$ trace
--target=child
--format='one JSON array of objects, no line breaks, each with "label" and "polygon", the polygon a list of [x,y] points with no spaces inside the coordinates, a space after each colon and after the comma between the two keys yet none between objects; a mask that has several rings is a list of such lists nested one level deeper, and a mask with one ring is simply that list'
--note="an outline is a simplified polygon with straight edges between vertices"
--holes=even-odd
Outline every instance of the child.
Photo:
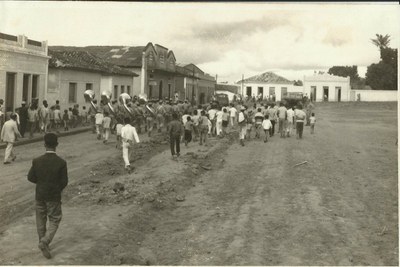
[{"label": "child", "polygon": [[95,123],[96,127],[97,139],[100,140],[101,138],[101,129],[103,121],[104,116],[103,115],[100,111],[97,111],[97,112],[95,116]]},{"label": "child", "polygon": [[184,124],[185,130],[184,136],[185,146],[189,145],[188,144],[192,139],[193,122],[190,116],[188,116],[187,119],[186,123]]},{"label": "child", "polygon": [[193,112],[193,116],[191,118],[193,122],[193,130],[194,136],[193,141],[196,142],[199,135],[199,120],[200,116],[198,114],[198,110],[194,110]]},{"label": "child", "polygon": [[116,148],[119,149],[120,149],[122,145],[121,141],[122,143],[121,134],[121,130],[123,126],[121,119],[118,118],[117,120],[116,131],[116,137],[117,141]]},{"label": "child", "polygon": [[83,106],[83,109],[81,113],[81,117],[82,125],[85,126],[87,125],[87,120],[88,114],[86,110],[86,108],[87,107]]},{"label": "child", "polygon": [[311,134],[314,134],[314,129],[316,121],[315,114],[316,113],[312,113],[310,119],[311,130]]},{"label": "child", "polygon": [[174,113],[173,113],[172,117],[172,121],[170,122],[168,126],[168,130],[170,141],[170,146],[172,157],[175,158],[175,146],[176,148],[176,156],[179,157],[180,155],[180,139],[182,135],[183,129],[182,124],[178,119],[178,114]]},{"label": "child", "polygon": [[200,139],[199,144],[202,145],[204,140],[204,143],[206,147],[208,142],[208,134],[210,130],[209,121],[208,117],[205,115],[205,111],[203,109],[201,112],[201,116],[199,119],[199,127]]},{"label": "child", "polygon": [[227,107],[223,108],[222,121],[222,136],[225,136],[227,132],[226,131],[227,128],[229,123],[229,114],[227,108],[225,108]]},{"label": "child", "polygon": [[61,107],[57,106],[56,107],[54,111],[54,116],[55,128],[58,133],[58,130],[60,126],[62,119],[60,108]]},{"label": "child", "polygon": [[63,116],[64,130],[67,131],[69,130],[68,125],[69,127],[69,116],[67,108],[66,110],[65,108]]},{"label": "child", "polygon": [[110,129],[111,119],[108,112],[104,112],[104,117],[102,122],[103,130],[103,138],[104,138],[103,142],[104,144],[107,143],[110,133],[111,130]]},{"label": "child", "polygon": [[269,121],[269,116],[267,113],[267,116],[266,114],[262,123],[262,126],[264,130],[265,136],[264,143],[268,142],[268,135],[272,135],[271,134],[270,132],[272,128],[272,124],[270,120]]}]

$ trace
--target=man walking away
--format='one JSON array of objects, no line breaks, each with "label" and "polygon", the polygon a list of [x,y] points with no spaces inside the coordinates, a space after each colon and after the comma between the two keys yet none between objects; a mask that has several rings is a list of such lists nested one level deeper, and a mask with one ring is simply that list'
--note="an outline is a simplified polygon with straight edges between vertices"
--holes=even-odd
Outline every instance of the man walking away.
[{"label": "man walking away", "polygon": [[20,132],[23,139],[24,137],[24,135],[26,131],[28,119],[28,109],[26,106],[26,102],[24,101],[22,101],[21,106],[19,110],[20,124]]},{"label": "man walking away", "polygon": [[247,109],[245,107],[241,107],[241,108],[240,112],[238,116],[239,132],[239,137],[240,143],[243,147],[244,145],[244,141],[246,134],[246,119],[244,111]]},{"label": "man walking away", "polygon": [[180,140],[183,132],[183,128],[182,124],[178,119],[178,115],[175,113],[173,113],[172,120],[168,126],[169,127],[168,131],[170,140],[170,145],[172,157],[175,158],[175,146],[176,148],[176,156],[179,157],[180,155]]},{"label": "man walking away", "polygon": [[294,123],[294,112],[292,107],[290,107],[287,111],[287,137],[290,137],[291,133],[292,135],[292,130]]},{"label": "man walking away", "polygon": [[7,143],[7,146],[5,152],[4,164],[8,164],[12,163],[8,160],[11,159],[13,162],[16,158],[16,155],[14,154],[13,147],[16,140],[16,136],[21,137],[20,133],[18,130],[17,122],[16,121],[17,117],[16,114],[12,114],[7,122],[5,122],[1,131],[1,139],[2,141]]},{"label": "man walking away", "polygon": [[264,143],[268,142],[268,135],[270,135],[270,130],[271,132],[272,125],[269,119],[269,115],[267,113],[267,116],[266,114],[262,123],[262,126],[264,130],[265,136]]},{"label": "man walking away", "polygon": [[31,105],[28,111],[28,129],[30,133],[30,138],[33,138],[33,133],[34,133],[36,129],[36,125],[38,120],[38,113],[37,109],[35,109],[34,105]]},{"label": "man walking away", "polygon": [[[66,161],[59,157],[56,153],[56,148],[58,144],[58,137],[53,133],[47,133],[44,137],[46,151],[45,155],[35,158],[32,162],[32,166],[29,171],[28,176],[29,181],[36,184],[36,223],[39,240],[39,248],[42,252],[43,256],[50,260],[51,256],[49,245],[53,239],[59,226],[62,217],[61,202],[61,191],[67,186],[68,182],[67,165]],[[46,228],[47,219],[49,221],[49,225],[47,229]]]},{"label": "man walking away", "polygon": [[122,146],[123,157],[125,164],[125,168],[128,172],[129,174],[133,169],[135,169],[130,166],[130,156],[133,146],[134,142],[139,143],[140,141],[136,130],[135,127],[131,126],[130,124],[131,122],[129,117],[125,117],[124,120],[125,126],[123,126],[121,130]]},{"label": "man walking away", "polygon": [[302,139],[303,130],[304,126],[304,121],[306,118],[306,113],[302,110],[302,106],[300,104],[298,108],[296,111],[295,116],[296,122],[296,126],[298,138]]},{"label": "man walking away", "polygon": [[279,107],[277,113],[279,120],[279,130],[280,136],[281,138],[285,138],[286,132],[286,128],[285,130],[286,125],[287,115],[287,110],[283,103],[281,102]]},{"label": "man walking away", "polygon": [[259,108],[258,107],[257,112],[254,117],[255,119],[255,130],[256,134],[255,136],[256,138],[260,138],[260,134],[264,117],[261,111],[261,108]]}]

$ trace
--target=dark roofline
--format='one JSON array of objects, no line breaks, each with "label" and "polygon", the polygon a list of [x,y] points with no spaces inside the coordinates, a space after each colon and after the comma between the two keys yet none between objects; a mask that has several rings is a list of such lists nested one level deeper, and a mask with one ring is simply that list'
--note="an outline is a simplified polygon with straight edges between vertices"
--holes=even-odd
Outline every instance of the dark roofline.
[{"label": "dark roofline", "polygon": [[169,49],[161,45],[157,44],[154,45],[165,49],[168,51]]}]

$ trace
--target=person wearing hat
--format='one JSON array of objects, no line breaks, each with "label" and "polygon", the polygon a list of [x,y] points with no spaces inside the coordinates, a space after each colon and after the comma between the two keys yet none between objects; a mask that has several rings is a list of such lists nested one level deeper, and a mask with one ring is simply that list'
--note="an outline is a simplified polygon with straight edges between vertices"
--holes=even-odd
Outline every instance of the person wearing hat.
[{"label": "person wearing hat", "polygon": [[26,106],[26,102],[24,101],[21,102],[21,106],[19,109],[20,124],[20,131],[22,138],[23,138],[26,131],[28,119],[28,109]]},{"label": "person wearing hat", "polygon": [[245,113],[246,107],[244,106],[242,106],[239,113],[238,117],[239,133],[239,140],[241,145],[244,146],[244,141],[246,134],[247,129],[246,125],[247,123],[247,119]]},{"label": "person wearing hat", "polygon": [[10,116],[10,120],[4,123],[3,127],[1,131],[1,141],[6,142],[7,144],[7,148],[6,146],[5,153],[4,164],[8,164],[12,163],[8,160],[11,159],[13,162],[16,158],[16,154],[15,156],[13,147],[16,140],[16,136],[21,137],[21,135],[19,131],[18,132],[17,119],[17,115],[15,114],[11,114]]},{"label": "person wearing hat", "polygon": [[[28,180],[36,185],[35,203],[36,213],[36,223],[39,240],[39,248],[42,252],[43,256],[49,259],[52,257],[50,251],[49,245],[53,239],[59,226],[62,217],[61,202],[61,193],[68,183],[67,162],[56,154],[56,148],[58,144],[58,137],[53,133],[46,133],[44,139],[46,153],[38,158],[33,159],[31,167],[28,174]],[[49,225],[46,229],[46,223],[49,219]]]}]

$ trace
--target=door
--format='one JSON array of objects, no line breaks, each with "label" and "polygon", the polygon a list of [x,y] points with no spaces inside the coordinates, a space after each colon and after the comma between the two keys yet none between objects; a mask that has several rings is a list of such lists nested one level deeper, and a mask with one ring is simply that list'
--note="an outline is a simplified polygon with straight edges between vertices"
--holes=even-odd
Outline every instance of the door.
[{"label": "door", "polygon": [[311,93],[310,97],[311,101],[315,102],[316,100],[316,90],[317,92],[316,86],[311,86]]},{"label": "door", "polygon": [[29,85],[30,75],[28,74],[24,74],[23,77],[23,88],[22,97],[22,101],[29,102],[28,100],[29,92]]},{"label": "door", "polygon": [[171,84],[168,84],[168,99],[171,99]]},{"label": "door", "polygon": [[328,101],[329,99],[329,87],[327,86],[323,86],[323,97],[324,101]]},{"label": "door", "polygon": [[37,99],[39,97],[38,94],[39,79],[39,75],[33,75],[32,78],[32,88],[31,97],[32,101],[33,99]]},{"label": "door", "polygon": [[15,93],[15,82],[16,74],[14,73],[7,73],[6,76],[6,86],[5,105],[5,112],[12,112],[14,111]]},{"label": "door", "polygon": [[160,80],[159,89],[159,100],[163,99],[162,98],[162,80]]},{"label": "door", "polygon": [[263,97],[263,87],[258,87],[258,92],[257,96],[260,96],[261,100]]},{"label": "door", "polygon": [[341,87],[336,87],[336,99],[339,103],[341,100]]},{"label": "door", "polygon": [[246,95],[249,97],[251,97],[251,87],[246,87]]},{"label": "door", "polygon": [[287,87],[281,87],[281,99],[285,98],[287,95],[287,89],[288,91]]}]

